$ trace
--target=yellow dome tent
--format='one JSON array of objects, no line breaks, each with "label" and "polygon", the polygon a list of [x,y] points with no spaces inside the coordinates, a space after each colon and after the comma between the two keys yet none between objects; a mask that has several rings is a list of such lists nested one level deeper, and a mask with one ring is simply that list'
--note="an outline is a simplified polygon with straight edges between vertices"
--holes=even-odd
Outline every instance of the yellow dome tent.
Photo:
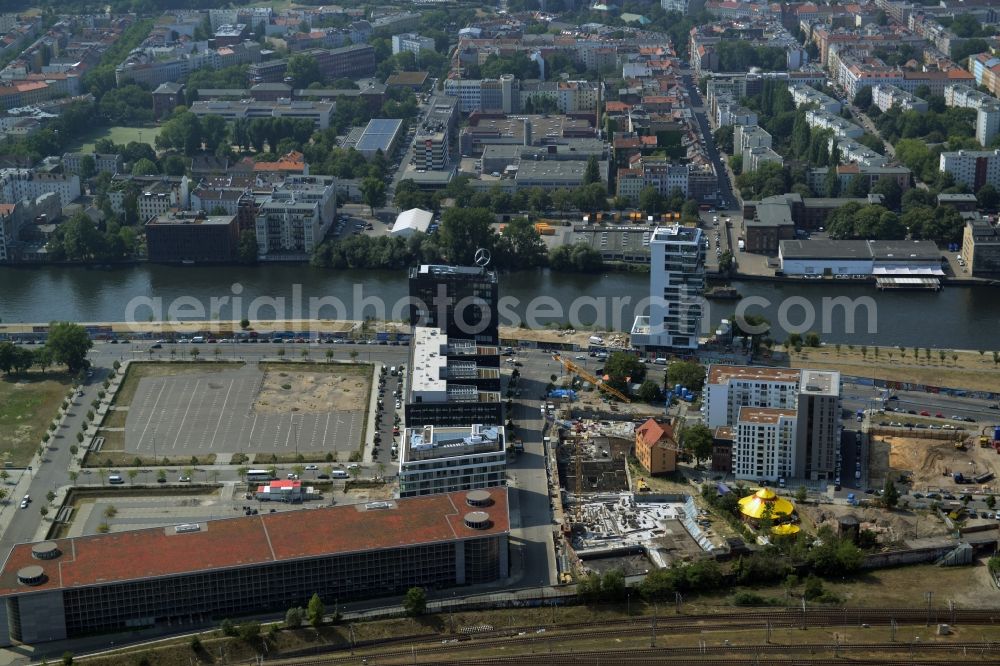
[{"label": "yellow dome tent", "polygon": [[798,525],[787,523],[780,525],[774,526],[771,530],[772,535],[777,536],[791,536],[799,533],[800,529]]},{"label": "yellow dome tent", "polygon": [[744,519],[759,520],[763,518],[766,507],[771,506],[770,514],[772,519],[777,520],[783,517],[790,516],[794,511],[794,505],[788,500],[778,497],[774,492],[767,488],[762,488],[755,493],[739,500],[740,511]]}]

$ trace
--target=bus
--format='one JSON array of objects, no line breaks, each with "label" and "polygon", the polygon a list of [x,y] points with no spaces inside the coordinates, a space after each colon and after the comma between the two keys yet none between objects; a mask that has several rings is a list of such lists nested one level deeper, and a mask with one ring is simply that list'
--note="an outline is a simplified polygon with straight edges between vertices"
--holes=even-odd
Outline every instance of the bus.
[{"label": "bus", "polygon": [[269,469],[249,469],[246,474],[246,479],[248,483],[259,482],[264,482],[273,480],[276,478]]}]

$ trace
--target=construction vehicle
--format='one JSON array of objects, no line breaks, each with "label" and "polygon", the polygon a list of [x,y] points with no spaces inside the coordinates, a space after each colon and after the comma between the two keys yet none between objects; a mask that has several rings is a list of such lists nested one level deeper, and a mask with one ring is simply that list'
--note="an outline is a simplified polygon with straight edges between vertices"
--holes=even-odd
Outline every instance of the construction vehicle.
[{"label": "construction vehicle", "polygon": [[568,359],[563,358],[559,353],[553,353],[552,358],[561,364],[569,373],[577,375],[589,382],[600,390],[626,403],[632,402],[625,394],[610,386]]},{"label": "construction vehicle", "polygon": [[637,481],[637,488],[638,492],[651,492],[651,489],[648,484],[644,479],[640,477]]}]

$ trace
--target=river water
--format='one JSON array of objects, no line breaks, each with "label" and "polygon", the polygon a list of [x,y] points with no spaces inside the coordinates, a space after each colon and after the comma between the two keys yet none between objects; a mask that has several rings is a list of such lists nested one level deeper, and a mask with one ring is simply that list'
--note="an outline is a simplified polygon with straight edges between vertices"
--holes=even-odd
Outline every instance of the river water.
[{"label": "river water", "polygon": [[[210,317],[264,319],[279,317],[402,319],[401,304],[407,293],[406,271],[331,271],[302,265],[267,264],[250,267],[181,267],[146,264],[110,269],[53,266],[29,268],[0,267],[0,321],[7,323],[65,320],[88,322]],[[946,287],[939,292],[879,292],[870,284],[816,282],[798,283],[746,282],[733,282],[744,297],[756,297],[746,312],[765,315],[775,327],[774,339],[781,340],[794,325],[818,331],[827,342],[1000,350],[1000,291],[986,287]],[[526,322],[533,326],[571,321],[589,324],[598,321],[600,328],[627,329],[649,291],[647,273],[570,274],[536,270],[501,275],[501,324]],[[738,301],[709,301],[707,318],[712,326],[733,315]],[[844,307],[830,304],[834,298],[849,299],[855,317],[852,327]]]}]

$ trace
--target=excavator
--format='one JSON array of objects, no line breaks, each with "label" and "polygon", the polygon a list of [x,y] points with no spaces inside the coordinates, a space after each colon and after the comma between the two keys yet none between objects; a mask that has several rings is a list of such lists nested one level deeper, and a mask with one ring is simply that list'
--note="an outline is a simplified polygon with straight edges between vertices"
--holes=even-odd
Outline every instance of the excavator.
[{"label": "excavator", "polygon": [[553,353],[552,358],[563,366],[569,373],[578,375],[595,386],[600,390],[626,403],[631,403],[631,399],[623,393],[594,376],[578,365],[570,360],[562,357],[557,353]]}]

